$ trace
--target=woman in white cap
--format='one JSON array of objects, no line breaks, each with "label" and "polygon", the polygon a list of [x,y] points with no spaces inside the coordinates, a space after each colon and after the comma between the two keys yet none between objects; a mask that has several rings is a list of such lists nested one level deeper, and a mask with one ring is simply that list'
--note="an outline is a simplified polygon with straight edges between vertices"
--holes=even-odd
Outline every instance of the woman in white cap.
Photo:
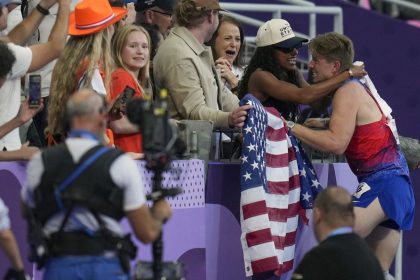
[{"label": "woman in white cap", "polygon": [[[53,72],[52,82],[50,96],[50,102],[48,110],[48,128],[47,126],[48,141],[50,145],[63,141],[67,133],[67,129],[65,125],[64,107],[70,95],[78,89],[83,88],[91,88],[101,94],[106,95],[110,91],[111,74],[113,62],[111,55],[110,41],[114,32],[113,24],[121,20],[127,13],[127,9],[116,7],[111,7],[108,0],[83,0],[76,5],[75,10],[70,16],[69,25],[69,35],[71,35],[68,41],[61,57],[57,62]],[[112,134],[107,134],[108,137],[112,137]]]},{"label": "woman in white cap", "polygon": [[343,82],[352,76],[361,77],[367,73],[364,70],[364,66],[352,66],[349,70],[344,72],[338,76],[321,83],[310,85],[305,81],[302,75],[296,66],[298,51],[302,44],[309,40],[296,36],[287,21],[282,19],[272,19],[261,26],[258,31],[256,40],[257,48],[246,70],[240,85],[238,94],[241,99],[245,94],[251,93],[261,101],[264,106],[268,106],[276,108],[286,120],[297,121],[299,117],[299,104],[310,104],[318,100],[327,95],[336,88]]}]

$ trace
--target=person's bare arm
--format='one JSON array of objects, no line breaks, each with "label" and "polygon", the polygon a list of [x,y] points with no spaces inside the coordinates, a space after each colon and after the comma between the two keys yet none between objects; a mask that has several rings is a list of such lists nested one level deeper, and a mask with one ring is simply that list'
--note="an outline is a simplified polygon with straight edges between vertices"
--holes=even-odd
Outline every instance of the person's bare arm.
[{"label": "person's bare arm", "polygon": [[23,270],[23,264],[18,247],[16,240],[11,230],[8,229],[0,231],[0,246],[3,250],[10,261],[13,269],[16,270]]},{"label": "person's bare arm", "polygon": [[[44,17],[44,15],[40,13],[37,9],[33,9],[33,11],[19,24],[12,30],[8,33],[7,37],[3,37],[4,40],[22,46],[26,44],[26,43],[38,27],[42,21]],[[42,7],[47,10],[51,8],[58,0],[43,0],[38,4]]]},{"label": "person's bare arm", "polygon": [[153,207],[149,209],[147,205],[143,205],[143,206],[137,209],[127,212],[127,217],[130,224],[138,240],[142,241],[144,243],[149,243],[155,240],[158,236],[161,230],[163,223],[172,215],[172,211],[169,205],[166,200],[160,200],[155,203]]},{"label": "person's bare arm", "polygon": [[126,116],[122,116],[120,119],[109,122],[109,127],[114,133],[121,134],[127,134],[138,133],[139,131],[138,127],[130,122]]},{"label": "person's bare arm", "polygon": [[65,46],[68,27],[68,23],[69,17],[71,0],[59,0],[59,5],[58,14],[57,18],[47,42],[46,43],[34,45],[30,47],[32,54],[32,60],[28,72],[31,72],[39,69],[54,59],[59,57]]},{"label": "person's bare arm", "polygon": [[35,154],[40,151],[37,147],[29,146],[28,142],[24,144],[23,144],[20,149],[12,151],[0,151],[0,161],[7,161],[26,160],[30,160],[34,154]]},{"label": "person's bare arm", "polygon": [[[308,104],[320,99],[339,87],[341,83],[350,78],[349,71],[345,71],[338,75],[330,79],[323,82],[302,87],[298,87],[294,84],[277,79],[273,74],[267,71],[257,70],[251,75],[248,88],[251,93],[254,89],[258,92],[264,93],[274,98],[279,100],[293,102],[295,103]],[[361,66],[352,66],[352,71],[354,76],[362,76],[365,72]]]},{"label": "person's bare arm", "polygon": [[333,99],[333,113],[330,120],[329,127],[327,130],[313,130],[298,124],[295,125],[292,129],[292,133],[303,142],[321,151],[331,152],[335,154],[342,154],[346,150],[354,132],[355,126],[356,126],[357,114],[359,108],[358,95],[351,91],[355,87],[350,83],[337,90],[337,91]]},{"label": "person's bare arm", "polygon": [[27,100],[25,100],[21,105],[19,109],[18,114],[12,119],[6,123],[0,126],[0,138],[4,137],[5,135],[14,129],[21,126],[22,125],[28,121],[41,110],[42,110],[43,106],[42,104],[36,108],[30,108]]},{"label": "person's bare arm", "polygon": [[307,82],[302,73],[300,70],[296,69],[295,72],[298,83],[300,86],[301,87],[306,87],[311,85]]}]

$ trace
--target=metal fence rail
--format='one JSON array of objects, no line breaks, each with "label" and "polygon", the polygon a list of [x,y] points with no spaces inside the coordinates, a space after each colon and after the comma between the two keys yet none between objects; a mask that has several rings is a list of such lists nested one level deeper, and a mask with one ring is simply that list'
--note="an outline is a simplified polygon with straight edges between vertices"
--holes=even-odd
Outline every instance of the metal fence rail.
[{"label": "metal fence rail", "polygon": [[[311,39],[317,35],[317,26],[316,21],[318,16],[326,15],[333,16],[333,22],[331,30],[339,33],[343,33],[343,15],[341,7],[319,7],[310,2],[301,0],[294,2],[296,0],[280,0],[285,2],[297,4],[298,5],[278,4],[257,4],[243,3],[221,2],[220,4],[222,8],[229,11],[229,15],[235,18],[243,24],[257,28],[265,22],[246,15],[245,14],[246,12],[271,13],[271,18],[281,18],[283,14],[299,14],[308,15],[309,19],[307,33],[295,32],[296,35],[304,38]],[[255,48],[255,34],[249,34],[245,38],[247,45],[245,49],[244,56],[246,63],[252,55]],[[299,59],[301,70],[306,71],[307,67],[306,66],[310,58],[311,57],[300,57]]]}]

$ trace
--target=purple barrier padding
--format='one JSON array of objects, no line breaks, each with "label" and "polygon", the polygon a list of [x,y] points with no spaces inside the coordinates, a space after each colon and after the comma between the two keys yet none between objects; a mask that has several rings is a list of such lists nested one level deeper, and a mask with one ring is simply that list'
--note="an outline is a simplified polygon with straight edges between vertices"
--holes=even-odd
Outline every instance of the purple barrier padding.
[{"label": "purple barrier padding", "polygon": [[239,222],[240,216],[239,206],[240,202],[240,195],[239,176],[240,165],[235,163],[229,164],[218,162],[210,162],[208,168],[207,174],[206,189],[206,198],[205,200],[206,204],[220,204],[227,208],[232,214]]},{"label": "purple barrier padding", "polygon": [[[199,187],[189,180],[194,179],[202,171],[195,170],[197,163],[191,163],[181,167],[194,173],[194,178],[190,175],[189,179],[187,173],[179,172],[171,178],[173,184],[180,186],[186,183],[184,200],[175,205],[173,217],[164,227],[164,260],[171,260],[179,259],[184,262],[188,279],[246,279],[243,268],[242,251],[240,245],[239,204],[240,191],[239,182],[239,164],[209,163],[206,186],[205,207],[188,205],[192,203],[202,204],[200,197],[203,182],[198,180]],[[19,195],[21,187],[25,180],[25,164],[14,162],[0,162],[0,195],[9,207],[12,222],[12,226],[20,247],[27,271],[31,273],[31,266],[26,259],[27,253],[26,244],[26,224],[20,215],[19,202]],[[314,167],[323,186],[335,183],[346,188],[351,192],[357,186],[357,182],[346,164],[315,164]],[[415,272],[418,264],[419,250],[418,236],[416,232],[420,231],[420,225],[417,218],[414,224],[414,229],[404,233],[403,259],[404,263],[403,269],[404,275],[408,279],[415,279]],[[298,233],[298,241],[296,245],[295,262],[296,266],[305,253],[316,244],[311,227],[300,225]],[[151,260],[151,247],[141,245],[139,254],[134,263],[139,260]],[[0,278],[8,266],[6,259],[0,253]],[[420,172],[416,171],[412,177],[414,185],[420,185]],[[283,275],[282,280],[290,279],[291,273]],[[124,228],[128,229],[127,221],[123,221]],[[414,187],[417,201],[419,201],[419,195]],[[35,279],[41,279],[41,274],[37,273]],[[182,204],[186,202],[184,210],[180,208]],[[192,201],[188,202],[188,195]],[[140,165],[139,170],[143,171]],[[188,189],[188,185],[193,188]]]},{"label": "purple barrier padding", "polygon": [[[168,221],[163,228],[163,234],[164,250],[163,259],[167,261],[172,260],[176,260],[187,251],[193,248],[205,248],[205,225],[206,227],[205,219],[206,211],[204,207],[196,207],[198,208],[178,209],[174,209],[172,217]],[[132,238],[138,247],[139,251],[135,262],[139,260],[152,260],[152,253],[151,245],[146,245],[133,238]],[[125,218],[122,223],[123,227],[127,232],[131,232],[128,222]]]},{"label": "purple barrier padding", "polygon": [[[171,170],[163,174],[162,186],[167,187],[182,187],[183,193],[174,198],[169,198],[168,200],[174,210],[173,216],[164,227],[164,254],[163,256],[165,260],[175,260],[183,256],[187,262],[192,259],[188,257],[189,250],[199,248],[205,248],[205,235],[204,180],[204,162],[200,160],[190,160],[186,161],[175,161],[171,163]],[[20,190],[26,179],[26,163],[16,162],[0,162],[0,196],[8,207],[13,230],[17,239],[25,265],[25,270],[32,275],[33,266],[27,261],[28,251],[26,239],[26,222],[22,219],[20,211]],[[144,168],[144,162],[138,162],[139,172],[142,173],[145,183],[145,191],[150,193],[151,187],[151,173]],[[133,264],[139,260],[151,260],[151,251],[150,246],[141,245],[139,254]],[[3,275],[9,266],[8,262],[4,255],[0,253],[0,277]],[[41,279],[43,274],[35,270],[34,278]],[[131,231],[126,221],[122,221],[123,227],[126,231]],[[195,251],[194,254],[200,252],[204,261],[204,251]],[[197,264],[192,264],[186,263],[186,266],[192,267]],[[195,269],[190,269],[191,272],[198,273]],[[203,269],[200,273],[204,275],[205,271]]]},{"label": "purple barrier padding", "polygon": [[329,174],[329,169],[330,169],[328,164],[313,164],[315,171],[318,177],[319,182],[324,189],[328,184]]},{"label": "purple barrier padding", "polygon": [[350,194],[352,194],[356,191],[358,184],[357,178],[352,172],[348,164],[334,163],[332,165],[334,169],[336,177],[336,181],[337,185],[342,187],[348,190]]},{"label": "purple barrier padding", "polygon": [[244,271],[244,264],[240,239],[241,231],[238,221],[233,215],[229,209],[219,204],[206,204],[206,279],[230,280],[232,279],[239,280],[246,279]]},{"label": "purple barrier padding", "polygon": [[[205,188],[204,179],[204,162],[200,160],[184,160],[180,161],[173,161],[171,164],[171,169],[163,173],[162,187],[169,188],[178,187],[182,189],[182,193],[173,198],[168,198],[168,201],[173,209],[182,209],[189,208],[204,207],[205,201],[204,186]],[[145,186],[145,192],[150,193],[153,181],[152,182],[153,173],[145,168],[145,161],[137,161],[138,167],[143,177]]]}]

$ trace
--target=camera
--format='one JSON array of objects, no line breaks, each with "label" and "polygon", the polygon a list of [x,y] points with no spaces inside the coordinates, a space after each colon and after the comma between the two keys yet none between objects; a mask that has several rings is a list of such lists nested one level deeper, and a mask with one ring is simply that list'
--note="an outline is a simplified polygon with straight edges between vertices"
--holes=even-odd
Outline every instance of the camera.
[{"label": "camera", "polygon": [[[149,100],[144,100],[137,98],[133,98],[127,105],[127,114],[129,121],[138,126],[143,136],[143,150],[145,155],[146,165],[147,169],[154,171],[152,193],[146,197],[155,202],[169,196],[174,197],[183,191],[179,188],[162,188],[161,184],[163,171],[169,168],[172,157],[176,155],[180,156],[185,152],[186,146],[178,136],[176,125],[171,123],[168,118],[167,107],[168,91],[163,88],[155,101]],[[174,280],[182,280],[186,279],[182,275],[183,267],[182,263],[176,262],[162,262],[163,249],[162,234],[153,242],[153,262],[141,261],[137,262],[135,280],[159,280],[163,279]]]},{"label": "camera", "polygon": [[166,170],[171,159],[175,156],[180,158],[186,149],[185,143],[178,137],[178,130],[175,124],[171,123],[167,114],[167,98],[168,94],[166,90],[162,89],[159,95],[154,102],[151,100],[145,100],[138,98],[131,99],[127,106],[126,111],[129,121],[138,126],[142,134],[143,140],[143,150],[145,155],[146,165],[147,168],[153,170]]},{"label": "camera", "polygon": [[125,89],[124,90],[117,98],[109,112],[109,116],[114,119],[116,119],[120,118],[120,113],[125,113],[127,104],[135,94],[135,90],[132,88],[128,86],[127,85]]}]

